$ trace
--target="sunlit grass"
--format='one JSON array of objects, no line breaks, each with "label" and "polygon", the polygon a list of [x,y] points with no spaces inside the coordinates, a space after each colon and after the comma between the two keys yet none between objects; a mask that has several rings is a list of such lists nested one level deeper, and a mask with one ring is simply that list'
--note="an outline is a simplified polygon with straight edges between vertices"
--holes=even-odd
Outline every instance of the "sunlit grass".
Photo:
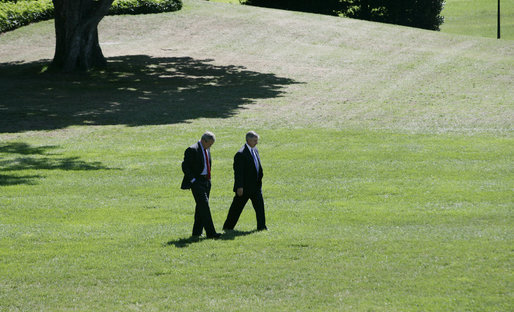
[{"label": "sunlit grass", "polygon": [[[140,308],[146,310],[224,310],[230,301],[232,310],[245,310],[249,306],[267,310],[418,310],[509,310],[510,261],[512,190],[512,139],[487,136],[409,135],[368,131],[359,133],[324,129],[271,130],[255,129],[262,134],[260,149],[265,168],[264,192],[270,232],[253,233],[255,217],[250,205],[244,212],[235,235],[226,235],[219,241],[202,240],[198,243],[186,241],[191,231],[194,203],[189,192],[178,190],[181,178],[180,165],[183,149],[202,132],[202,125],[134,128],[107,127],[85,132],[80,127],[68,131],[75,140],[38,135],[22,139],[29,148],[55,146],[39,154],[1,153],[4,169],[21,157],[59,164],[59,159],[79,156],[82,168],[20,168],[4,171],[14,177],[39,175],[26,183],[2,186],[1,235],[2,307],[7,308],[66,310],[72,309],[109,310]],[[241,144],[241,130],[213,127],[218,139],[212,150],[214,159],[211,203],[215,224],[220,231],[231,200],[231,162],[233,154]]]},{"label": "sunlit grass", "polygon": [[[442,14],[445,18],[445,22],[441,27],[441,31],[449,33],[466,35],[479,36],[493,38],[497,38],[497,15],[498,1],[482,0],[447,0],[443,9]],[[514,1],[510,0],[504,0],[500,2],[501,4],[501,39],[514,40]]]}]

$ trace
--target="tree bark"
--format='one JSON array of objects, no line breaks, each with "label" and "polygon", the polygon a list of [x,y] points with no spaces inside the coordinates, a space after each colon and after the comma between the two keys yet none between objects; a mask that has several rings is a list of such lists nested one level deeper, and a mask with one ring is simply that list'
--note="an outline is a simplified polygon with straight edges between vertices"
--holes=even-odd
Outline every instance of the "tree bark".
[{"label": "tree bark", "polygon": [[58,70],[67,72],[78,71],[85,71],[97,67],[103,67],[107,64],[102,52],[99,44],[97,27],[102,18],[107,14],[113,0],[53,0],[55,13],[55,24],[56,42],[54,58],[52,62],[52,67]]}]

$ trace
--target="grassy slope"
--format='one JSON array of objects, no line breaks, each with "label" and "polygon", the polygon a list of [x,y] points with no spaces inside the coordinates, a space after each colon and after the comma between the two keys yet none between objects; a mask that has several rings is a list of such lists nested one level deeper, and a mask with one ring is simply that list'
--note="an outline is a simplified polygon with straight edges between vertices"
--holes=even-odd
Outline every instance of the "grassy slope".
[{"label": "grassy slope", "polygon": [[[189,57],[199,60],[214,59],[213,65],[244,65],[247,70],[265,73],[271,72],[278,77],[293,78],[295,83],[286,86],[287,98],[256,101],[250,114],[242,114],[257,124],[262,123],[269,127],[288,125],[290,117],[296,127],[315,124],[325,127],[367,128],[430,132],[465,131],[510,131],[512,123],[512,57],[514,49],[512,43],[489,39],[462,37],[408,28],[329,17],[210,3],[193,10],[187,7],[173,19],[170,15],[113,17],[103,22],[101,31],[104,51],[107,56],[141,54],[164,58]],[[19,47],[18,53],[12,53],[9,44],[2,44],[1,51],[5,61],[22,59],[27,60],[52,57],[51,27],[51,23],[46,23],[43,36],[30,33],[33,27],[3,36],[3,41]],[[223,14],[208,14],[209,6],[230,8],[230,17]],[[275,110],[266,109],[270,103],[276,105]],[[28,49],[36,43],[37,47]]]},{"label": "grassy slope", "polygon": [[[0,190],[0,308],[18,310],[249,310],[375,310],[379,311],[512,310],[512,108],[513,46],[509,42],[457,36],[343,19],[187,0],[183,11],[171,14],[106,18],[100,27],[101,41],[114,73],[95,73],[88,79],[75,77],[31,76],[41,63],[18,66],[3,64],[0,68],[3,119],[0,149],[2,176]],[[250,234],[255,222],[250,206],[241,219],[238,232],[220,241],[188,242],[193,212],[191,194],[178,190],[182,151],[207,128],[217,133],[212,206],[216,226],[221,227],[231,198],[231,159],[246,129],[256,129],[263,137],[260,148],[266,171],[264,192],[271,232]],[[32,61],[52,57],[51,22],[28,26],[0,37],[0,58],[3,62]]]}]

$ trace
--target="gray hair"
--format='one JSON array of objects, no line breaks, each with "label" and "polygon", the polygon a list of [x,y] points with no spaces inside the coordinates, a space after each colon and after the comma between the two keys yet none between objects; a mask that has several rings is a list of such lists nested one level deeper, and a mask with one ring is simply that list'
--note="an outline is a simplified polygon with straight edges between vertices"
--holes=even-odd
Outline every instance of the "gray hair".
[{"label": "gray hair", "polygon": [[213,143],[216,139],[215,136],[212,132],[208,131],[207,131],[202,135],[201,140],[202,140],[206,142],[210,142],[213,141]]},{"label": "gray hair", "polygon": [[250,131],[246,133],[246,140],[248,141],[249,139],[258,138],[259,138],[259,135],[254,131]]}]

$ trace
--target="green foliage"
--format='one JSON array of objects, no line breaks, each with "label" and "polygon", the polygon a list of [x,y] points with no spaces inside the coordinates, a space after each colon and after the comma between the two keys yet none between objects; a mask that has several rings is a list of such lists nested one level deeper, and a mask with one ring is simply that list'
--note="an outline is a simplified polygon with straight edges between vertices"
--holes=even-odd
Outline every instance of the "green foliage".
[{"label": "green foliage", "polygon": [[[53,18],[54,12],[53,4],[51,0],[27,0],[23,1],[9,0],[0,0],[0,33],[15,29],[33,22],[41,21]],[[180,10],[182,6],[181,0],[115,0],[109,12],[109,15],[131,14],[158,13],[163,12],[170,12]]]},{"label": "green foliage", "polygon": [[324,14],[335,15],[341,14],[345,16],[354,18],[408,26],[433,30],[439,30],[439,27],[444,21],[440,14],[444,4],[444,0],[325,0],[323,1],[311,0],[241,0],[244,4],[275,8]]},{"label": "green foliage", "polygon": [[52,18],[54,10],[52,0],[44,0],[40,1],[21,1],[16,3],[12,1],[8,2],[4,1],[0,3],[0,33],[3,32],[15,29],[28,24],[32,22],[46,20]]},{"label": "green foliage", "polygon": [[331,15],[337,15],[338,8],[340,4],[340,0],[322,0],[324,1],[316,0],[242,0],[241,3],[249,5],[261,6],[265,7],[298,11],[316,13]]},{"label": "green foliage", "polygon": [[146,14],[151,13],[170,12],[180,10],[182,6],[181,0],[115,0],[111,8],[108,15],[135,14]]},{"label": "green foliage", "polygon": [[443,23],[444,19],[440,14],[444,5],[444,0],[343,0],[340,8],[344,15],[354,18],[381,22],[414,27],[433,30],[439,30],[439,26]]}]

